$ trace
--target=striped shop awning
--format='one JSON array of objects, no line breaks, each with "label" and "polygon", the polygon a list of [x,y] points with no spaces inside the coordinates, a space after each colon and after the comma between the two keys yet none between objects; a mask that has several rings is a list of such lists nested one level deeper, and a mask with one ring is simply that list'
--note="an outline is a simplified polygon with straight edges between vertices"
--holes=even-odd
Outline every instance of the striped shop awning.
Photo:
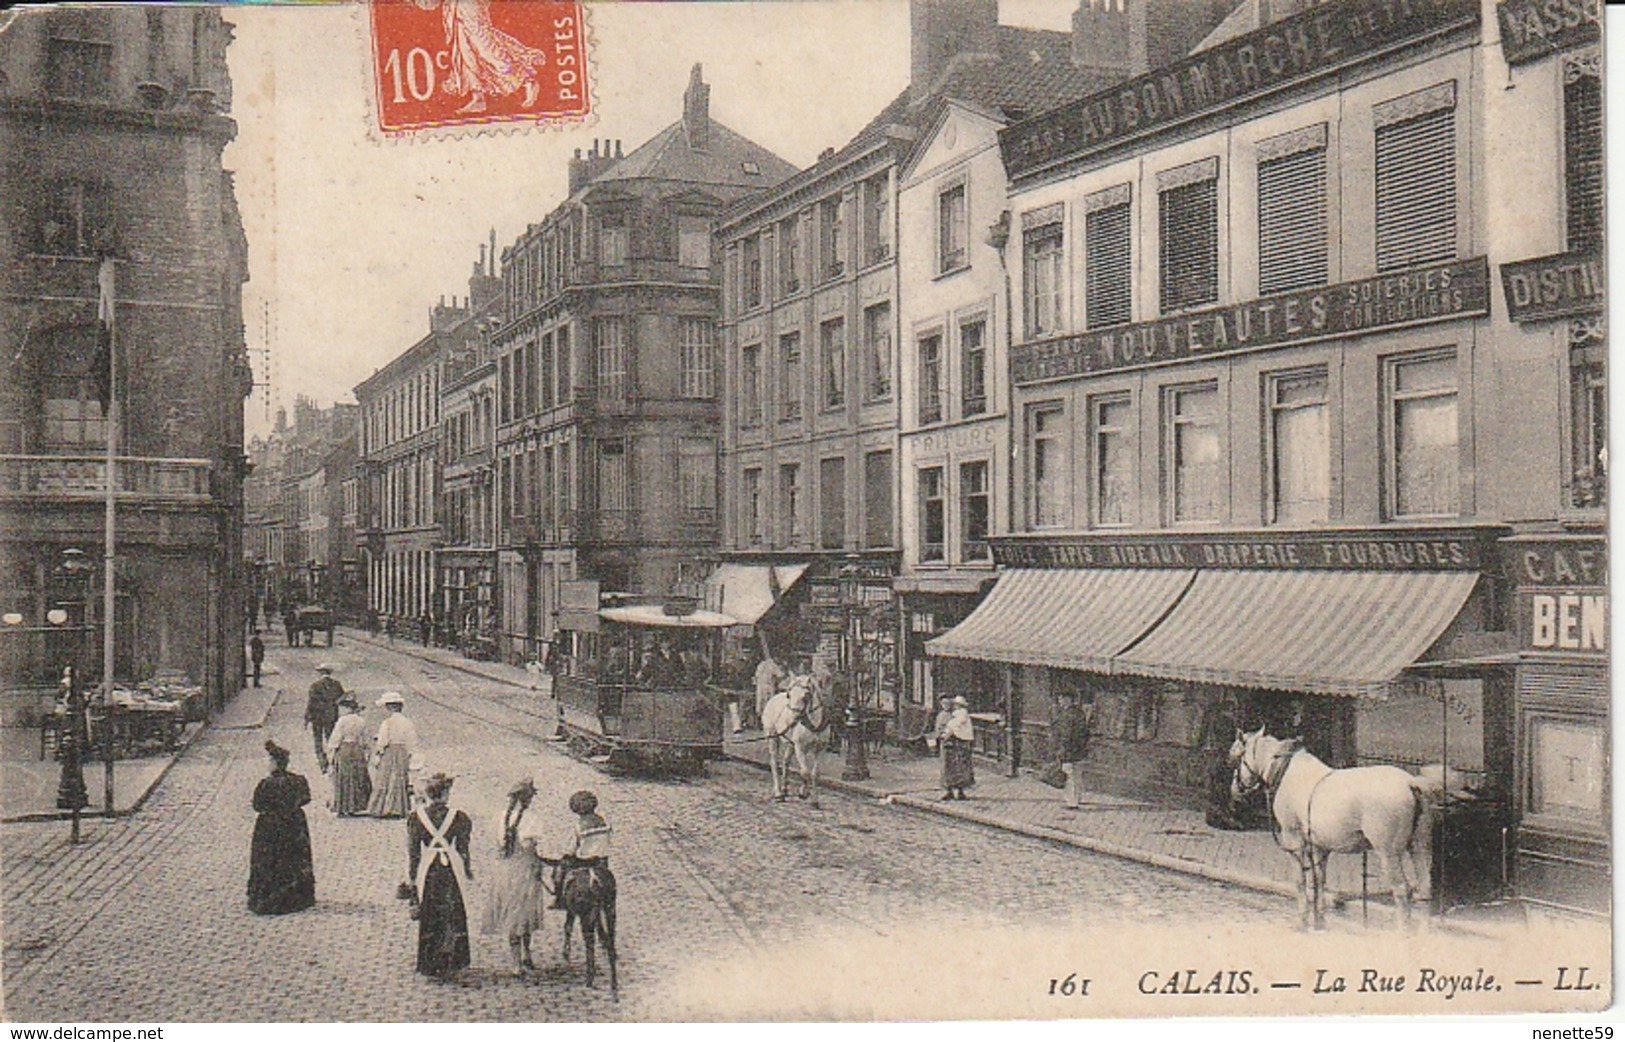
[{"label": "striped shop awning", "polygon": [[1432,646],[1459,614],[1479,579],[1476,573],[1289,571],[1203,570],[1174,610],[1140,642],[1113,660],[1112,672],[1329,695],[1382,695],[1388,684]]},{"label": "striped shop awning", "polygon": [[1187,569],[1012,569],[1001,574],[993,590],[962,624],[925,644],[928,655],[1100,671],[1107,671],[1114,656],[1130,645],[1160,619],[1191,584],[1194,572]]}]

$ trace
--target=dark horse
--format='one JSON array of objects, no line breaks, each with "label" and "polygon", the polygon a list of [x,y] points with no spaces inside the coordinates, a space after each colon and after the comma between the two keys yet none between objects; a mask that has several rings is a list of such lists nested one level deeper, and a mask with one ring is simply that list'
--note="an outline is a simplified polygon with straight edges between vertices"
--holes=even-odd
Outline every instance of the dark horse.
[{"label": "dark horse", "polygon": [[[596,977],[596,942],[602,941],[608,960],[611,992],[618,995],[616,935],[616,882],[606,865],[571,861],[566,859],[563,877],[559,884],[559,902],[566,911],[564,930],[564,960],[569,963],[572,929],[579,922],[586,953],[586,983],[592,987]],[[543,858],[544,863],[554,865],[560,862]]]}]

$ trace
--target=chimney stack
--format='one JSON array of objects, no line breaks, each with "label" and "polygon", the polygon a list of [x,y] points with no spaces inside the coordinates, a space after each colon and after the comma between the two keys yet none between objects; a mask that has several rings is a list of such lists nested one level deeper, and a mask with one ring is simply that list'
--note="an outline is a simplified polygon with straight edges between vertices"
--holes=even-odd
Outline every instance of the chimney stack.
[{"label": "chimney stack", "polygon": [[998,0],[910,0],[911,60],[911,87],[917,94],[929,90],[953,58],[962,53],[997,54]]},{"label": "chimney stack", "polygon": [[683,125],[690,148],[697,151],[706,151],[710,145],[709,86],[702,80],[702,65],[697,63],[692,66],[689,84],[683,96]]},{"label": "chimney stack", "polygon": [[1145,8],[1144,0],[1081,0],[1072,18],[1071,61],[1079,70],[1092,71],[1121,80],[1148,71]]},{"label": "chimney stack", "polygon": [[578,148],[568,167],[568,190],[572,195],[580,188],[604,171],[614,160],[611,139],[594,139],[591,151],[584,158]]}]

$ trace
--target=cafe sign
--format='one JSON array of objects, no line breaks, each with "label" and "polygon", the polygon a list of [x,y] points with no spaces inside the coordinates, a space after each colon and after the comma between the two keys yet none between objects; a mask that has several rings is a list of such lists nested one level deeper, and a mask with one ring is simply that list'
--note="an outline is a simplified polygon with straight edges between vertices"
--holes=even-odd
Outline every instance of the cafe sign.
[{"label": "cafe sign", "polygon": [[1517,65],[1560,51],[1597,42],[1601,39],[1601,5],[1599,0],[1504,0],[1496,7],[1502,47],[1506,62]]},{"label": "cafe sign", "polygon": [[1420,571],[1481,571],[1491,555],[1485,548],[1490,535],[1474,529],[1431,529],[1402,532],[1361,531],[1357,532],[1228,533],[1207,535],[1166,535],[1077,536],[1040,539],[1022,536],[992,539],[994,562],[1001,567],[1038,568],[1195,568],[1270,570]]},{"label": "cafe sign", "polygon": [[1529,651],[1607,654],[1608,615],[1606,542],[1602,537],[1560,536],[1556,537],[1520,537],[1507,540],[1501,545],[1505,568],[1516,589],[1516,615],[1520,646]]},{"label": "cafe sign", "polygon": [[1398,48],[1479,24],[1481,14],[1478,0],[1335,0],[1226,42],[1105,91],[1078,100],[1000,131],[1000,146],[1008,175],[1014,180],[1059,161],[1080,158],[1383,55]]},{"label": "cafe sign", "polygon": [[1531,322],[1599,313],[1604,308],[1605,294],[1602,259],[1596,253],[1564,253],[1502,265],[1500,270],[1509,318],[1515,322]]},{"label": "cafe sign", "polygon": [[1481,257],[1425,266],[1321,288],[1285,293],[1234,305],[1212,308],[1166,319],[1018,345],[1012,350],[1012,378],[1018,386],[1060,378],[1109,372],[1309,343],[1428,323],[1489,314],[1488,261]]}]

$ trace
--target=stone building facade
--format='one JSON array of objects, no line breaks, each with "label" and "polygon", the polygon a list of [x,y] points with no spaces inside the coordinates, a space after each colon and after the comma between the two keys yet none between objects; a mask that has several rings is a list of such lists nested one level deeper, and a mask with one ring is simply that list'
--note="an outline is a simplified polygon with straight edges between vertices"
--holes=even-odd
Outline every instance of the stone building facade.
[{"label": "stone building facade", "polygon": [[[4,682],[8,690],[51,683],[67,660],[84,655],[82,676],[100,674],[100,649],[103,513],[108,423],[101,400],[102,341],[109,332],[117,368],[117,551],[115,579],[115,680],[163,680],[203,687],[209,704],[219,705],[241,686],[246,586],[242,547],[243,400],[252,385],[244,349],[241,288],[246,276],[246,244],[222,151],[235,133],[225,52],[232,34],[216,8],[85,8],[20,11],[13,17],[0,61],[0,167],[6,210],[0,217],[0,441],[0,597],[5,597]],[[64,552],[72,549],[90,568],[65,569]],[[72,631],[53,631],[47,618],[64,614]]]}]

